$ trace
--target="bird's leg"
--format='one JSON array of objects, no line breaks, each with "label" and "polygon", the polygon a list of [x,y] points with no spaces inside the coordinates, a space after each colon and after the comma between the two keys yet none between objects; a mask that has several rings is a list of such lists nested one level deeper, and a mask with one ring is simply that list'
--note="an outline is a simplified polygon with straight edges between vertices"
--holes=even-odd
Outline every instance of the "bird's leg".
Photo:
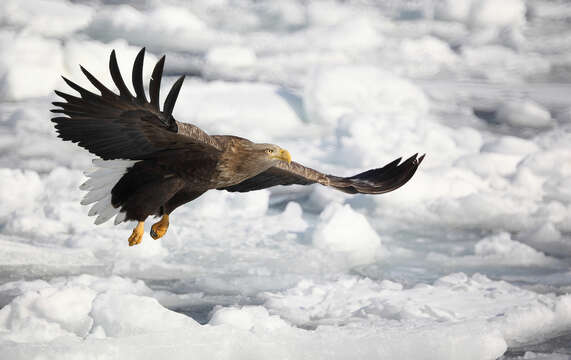
[{"label": "bird's leg", "polygon": [[169,215],[165,214],[158,222],[152,225],[150,233],[151,237],[156,240],[160,238],[165,235],[168,229],[169,225]]},{"label": "bird's leg", "polygon": [[129,242],[129,246],[137,245],[137,244],[141,243],[143,234],[144,234],[144,221],[139,221],[136,227],[134,228],[132,233],[128,240]]}]

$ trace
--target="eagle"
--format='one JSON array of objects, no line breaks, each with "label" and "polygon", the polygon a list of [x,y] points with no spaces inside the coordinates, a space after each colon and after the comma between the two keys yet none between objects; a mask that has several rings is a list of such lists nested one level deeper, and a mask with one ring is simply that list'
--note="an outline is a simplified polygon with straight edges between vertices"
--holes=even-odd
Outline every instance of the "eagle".
[{"label": "eagle", "polygon": [[93,170],[86,172],[88,180],[79,187],[87,192],[81,203],[85,205],[93,204],[87,215],[96,217],[95,224],[101,224],[115,216],[115,225],[127,221],[138,221],[128,240],[129,247],[142,242],[145,220],[151,215],[161,219],[152,225],[150,234],[153,239],[159,239],[167,232],[170,214],[178,207],[195,199],[210,190],[223,190],[231,192],[247,192],[282,185],[299,185],[320,184],[351,194],[382,194],[399,188],[411,178],[425,157],[416,154],[403,161],[399,158],[380,168],[372,169],[353,176],[345,177],[325,174],[293,161],[289,152],[277,145],[266,143],[256,143],[241,137],[229,135],[210,135],[195,125],[178,121],[171,115],[185,76],[181,76],[172,86],[160,110],[159,93],[165,59],[163,55],[153,69],[149,85],[149,100],[145,92],[142,74],[145,48],[142,48],[134,60],[132,75],[133,95],[128,88],[120,72],[114,50],[110,53],[109,70],[118,93],[106,87],[81,65],[81,71],[100,94],[90,91],[62,76],[64,80],[79,96],[55,90],[56,94],[64,100],[51,103],[58,108],[50,110],[57,115],[51,119],[60,138],[77,144],[99,158],[93,160]]}]

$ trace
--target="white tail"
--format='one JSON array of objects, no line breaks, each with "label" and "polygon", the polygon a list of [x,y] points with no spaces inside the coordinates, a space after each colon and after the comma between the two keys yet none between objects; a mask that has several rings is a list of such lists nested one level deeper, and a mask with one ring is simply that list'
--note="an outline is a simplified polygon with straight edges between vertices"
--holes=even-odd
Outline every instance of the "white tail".
[{"label": "white tail", "polygon": [[90,216],[98,215],[94,222],[97,225],[104,223],[116,215],[114,223],[117,225],[125,220],[126,214],[113,206],[111,202],[111,192],[113,188],[122,177],[136,162],[132,160],[111,160],[93,159],[93,168],[84,173],[89,179],[80,186],[81,190],[88,191],[80,203],[83,205],[93,204],[88,214]]}]

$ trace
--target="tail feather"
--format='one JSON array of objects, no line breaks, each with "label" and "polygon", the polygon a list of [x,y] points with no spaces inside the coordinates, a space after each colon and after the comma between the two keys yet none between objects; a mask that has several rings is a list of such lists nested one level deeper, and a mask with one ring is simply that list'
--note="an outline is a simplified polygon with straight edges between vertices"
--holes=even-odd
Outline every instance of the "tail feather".
[{"label": "tail feather", "polygon": [[120,211],[115,218],[114,223],[114,225],[117,225],[124,221],[125,221],[126,217],[126,212],[124,211]]},{"label": "tail feather", "polygon": [[111,201],[107,205],[107,207],[102,210],[99,214],[95,221],[95,224],[98,225],[103,223],[107,221],[119,213],[119,209],[115,208],[111,205]]},{"label": "tail feather", "polygon": [[97,216],[95,220],[95,224],[100,224],[107,221],[116,215],[115,223],[117,224],[125,220],[125,213],[120,211],[122,207],[113,205],[112,200],[113,196],[112,191],[117,184],[126,173],[135,165],[136,161],[126,160],[110,160],[106,161],[97,158],[93,162],[93,168],[84,173],[89,178],[79,188],[87,192],[81,202],[82,205],[88,205],[92,204],[88,214],[90,216]]},{"label": "tail feather", "polygon": [[98,201],[109,195],[110,191],[107,187],[98,187],[100,188],[90,190],[83,198],[80,203],[82,204],[80,205],[88,205]]}]

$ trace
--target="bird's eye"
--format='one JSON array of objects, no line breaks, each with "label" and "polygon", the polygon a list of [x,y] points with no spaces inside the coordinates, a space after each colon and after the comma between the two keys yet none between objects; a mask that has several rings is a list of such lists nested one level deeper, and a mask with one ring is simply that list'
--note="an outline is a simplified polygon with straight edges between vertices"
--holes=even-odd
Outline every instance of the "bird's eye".
[{"label": "bird's eye", "polygon": [[268,154],[271,154],[275,151],[272,149],[267,149],[264,151]]}]

